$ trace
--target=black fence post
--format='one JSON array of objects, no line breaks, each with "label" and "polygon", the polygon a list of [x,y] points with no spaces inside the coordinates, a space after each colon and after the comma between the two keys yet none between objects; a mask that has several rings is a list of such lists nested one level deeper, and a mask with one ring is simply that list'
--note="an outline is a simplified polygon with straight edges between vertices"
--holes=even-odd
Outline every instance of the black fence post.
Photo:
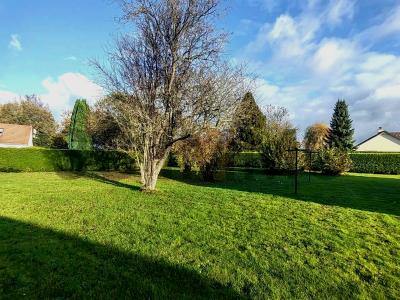
[{"label": "black fence post", "polygon": [[297,194],[298,190],[298,150],[296,147],[295,152],[295,157],[296,161],[295,170],[295,194]]},{"label": "black fence post", "polygon": [[298,155],[299,151],[302,152],[308,153],[309,155],[310,167],[308,171],[308,181],[311,182],[311,173],[312,155],[313,153],[317,153],[317,152],[305,149],[300,149],[296,147],[297,148],[285,150],[289,152],[296,152],[295,155],[295,178],[295,194],[299,193],[298,192],[298,159],[299,161]]},{"label": "black fence post", "polygon": [[309,167],[308,174],[309,184],[311,181],[311,176],[312,160],[312,153],[310,150],[309,155]]}]

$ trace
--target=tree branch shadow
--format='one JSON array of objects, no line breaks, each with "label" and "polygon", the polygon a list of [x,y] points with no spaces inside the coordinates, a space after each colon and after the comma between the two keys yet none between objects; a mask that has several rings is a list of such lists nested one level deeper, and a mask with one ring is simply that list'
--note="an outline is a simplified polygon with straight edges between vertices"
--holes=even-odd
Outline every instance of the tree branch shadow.
[{"label": "tree branch shadow", "polygon": [[[116,179],[111,178],[104,173],[94,172],[87,172],[83,174],[83,175],[88,178],[98,181],[102,183],[109,184],[118,187],[126,188],[132,190],[136,190],[134,191],[140,190],[140,187],[133,185],[124,183],[118,180],[125,178],[124,175],[121,179],[121,177]],[[128,176],[128,174],[125,175]]]},{"label": "tree branch shadow", "polygon": [[126,174],[128,173],[108,172],[69,172],[62,171],[60,172],[56,172],[57,176],[63,179],[68,180],[74,180],[82,178],[86,178],[117,187],[124,188],[134,191],[140,190],[140,187],[138,186],[122,182],[120,180],[126,179],[134,175],[138,175],[132,173]]}]

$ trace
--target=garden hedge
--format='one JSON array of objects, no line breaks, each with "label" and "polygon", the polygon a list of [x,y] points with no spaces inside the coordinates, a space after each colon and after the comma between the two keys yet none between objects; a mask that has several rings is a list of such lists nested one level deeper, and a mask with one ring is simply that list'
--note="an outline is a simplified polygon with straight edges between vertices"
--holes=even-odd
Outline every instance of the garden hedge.
[{"label": "garden hedge", "polygon": [[400,153],[363,153],[359,152],[357,153],[351,153],[350,155],[352,162],[352,167],[351,172],[364,173],[389,174],[400,174]]},{"label": "garden hedge", "polygon": [[0,148],[0,171],[5,172],[25,172],[48,171],[122,171],[127,172],[132,171],[136,168],[135,160],[132,156],[125,152],[119,151],[92,151],[70,150],[61,150],[33,148],[18,149],[6,148]]},{"label": "garden hedge", "polygon": [[[69,150],[62,150],[35,148],[16,149],[8,148],[0,148],[0,172],[24,172],[47,171],[119,171],[128,172],[136,170],[136,165],[134,157],[126,152],[118,151],[91,151]],[[356,152],[350,154],[352,162],[352,167],[351,172],[362,173],[391,174],[400,174],[400,153],[368,153]],[[240,153],[228,153],[226,156],[226,164],[228,167],[249,168],[262,168],[261,159],[261,154],[257,152],[244,152]]]},{"label": "garden hedge", "polygon": [[[400,174],[400,153],[381,153],[375,152],[369,153],[356,152],[349,154],[352,161],[352,165],[351,172],[360,173],[391,174]],[[226,162],[228,167],[253,168],[262,168],[261,158],[261,154],[257,152],[244,152],[240,153],[228,153]]]}]

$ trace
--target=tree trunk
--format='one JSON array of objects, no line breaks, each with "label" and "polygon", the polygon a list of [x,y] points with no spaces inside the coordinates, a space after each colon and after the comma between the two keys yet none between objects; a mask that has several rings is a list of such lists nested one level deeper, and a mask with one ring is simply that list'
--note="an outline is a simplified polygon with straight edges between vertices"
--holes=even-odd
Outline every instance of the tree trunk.
[{"label": "tree trunk", "polygon": [[143,160],[140,164],[141,177],[143,186],[142,185],[142,189],[146,191],[153,191],[156,189],[156,185],[158,178],[160,172],[169,153],[169,150],[166,150],[164,154],[159,158],[155,158],[153,153],[148,149],[146,150],[143,156]]}]

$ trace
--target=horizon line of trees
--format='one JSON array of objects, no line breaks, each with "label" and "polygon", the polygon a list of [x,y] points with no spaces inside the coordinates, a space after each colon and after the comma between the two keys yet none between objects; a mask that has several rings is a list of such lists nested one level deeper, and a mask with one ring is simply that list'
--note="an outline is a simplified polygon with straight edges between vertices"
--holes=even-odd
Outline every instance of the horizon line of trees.
[{"label": "horizon line of trees", "polygon": [[[227,153],[237,153],[247,151],[253,151],[260,152],[262,165],[269,173],[278,173],[287,172],[295,168],[294,153],[286,150],[302,147],[317,153],[310,162],[304,157],[300,155],[300,165],[312,170],[317,170],[327,174],[336,175],[349,170],[351,163],[348,153],[354,146],[352,123],[345,100],[338,100],[335,106],[330,125],[318,123],[312,125],[307,128],[302,144],[297,139],[297,129],[290,123],[288,111],[284,108],[268,105],[262,110],[257,104],[251,92],[247,92],[237,106],[228,127],[221,128],[210,126],[176,143],[172,149],[180,167],[184,171],[199,170],[205,180],[213,181],[216,170],[226,165]],[[114,94],[106,97],[90,108],[85,99],[76,99],[73,111],[64,113],[60,124],[56,123],[48,106],[43,104],[36,95],[27,96],[19,102],[14,102],[0,105],[0,122],[33,125],[37,132],[33,142],[35,146],[63,149],[83,150],[100,149],[126,149],[125,137],[118,123],[108,110],[107,102],[124,96],[120,94]]]},{"label": "horizon line of trees", "polygon": [[[113,149],[122,148],[123,141],[121,131],[118,124],[104,104],[112,98],[124,97],[120,94],[114,94],[106,97],[90,108],[85,99],[77,99],[72,112],[68,111],[63,113],[60,125],[56,122],[48,106],[42,103],[39,97],[35,95],[28,95],[20,100],[0,105],[0,122],[27,125],[32,125],[37,131],[34,141],[35,146],[86,150],[91,149]],[[230,125],[224,134],[228,140],[227,149],[232,152],[253,151],[261,151],[266,140],[279,140],[284,135],[292,135],[291,140],[296,141],[290,145],[298,148],[301,144],[308,150],[317,151],[329,148],[336,148],[344,150],[353,150],[354,146],[352,121],[345,100],[338,100],[335,106],[330,125],[322,123],[316,123],[307,127],[302,144],[296,140],[297,129],[289,122],[288,111],[282,107],[266,106],[263,111],[258,106],[251,92],[247,92],[238,105],[235,111]]]}]

